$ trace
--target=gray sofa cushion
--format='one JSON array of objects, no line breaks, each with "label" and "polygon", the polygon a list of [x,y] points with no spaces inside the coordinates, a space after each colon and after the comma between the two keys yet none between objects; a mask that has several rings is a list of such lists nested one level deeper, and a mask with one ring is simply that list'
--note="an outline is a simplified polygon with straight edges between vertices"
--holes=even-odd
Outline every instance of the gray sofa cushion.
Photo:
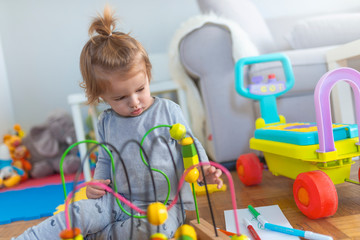
[{"label": "gray sofa cushion", "polygon": [[360,38],[360,32],[359,28],[360,22],[360,13],[348,13],[344,14],[332,14],[309,18],[304,19],[297,21],[293,27],[290,31],[287,37],[289,43],[293,49],[299,49],[312,48],[335,45],[342,44],[353,41]]}]

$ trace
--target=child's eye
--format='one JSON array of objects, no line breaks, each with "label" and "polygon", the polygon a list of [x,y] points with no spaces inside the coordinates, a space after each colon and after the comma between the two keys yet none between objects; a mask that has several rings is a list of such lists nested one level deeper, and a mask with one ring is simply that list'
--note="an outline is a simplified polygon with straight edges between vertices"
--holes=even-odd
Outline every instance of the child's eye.
[{"label": "child's eye", "polygon": [[125,99],[124,98],[126,97],[120,97],[113,100],[118,101]]},{"label": "child's eye", "polygon": [[139,89],[138,88],[137,92],[140,92],[144,90],[144,87],[143,87]]}]

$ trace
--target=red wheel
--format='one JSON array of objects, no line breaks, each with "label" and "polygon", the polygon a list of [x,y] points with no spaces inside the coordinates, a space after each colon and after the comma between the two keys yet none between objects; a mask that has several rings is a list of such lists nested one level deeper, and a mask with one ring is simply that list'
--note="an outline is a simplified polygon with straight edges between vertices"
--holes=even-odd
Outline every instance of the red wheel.
[{"label": "red wheel", "polygon": [[236,167],[238,175],[243,184],[247,186],[256,185],[262,182],[262,165],[259,160],[257,156],[253,153],[247,153],[249,154],[240,155],[240,156],[237,160]]},{"label": "red wheel", "polygon": [[327,174],[319,170],[316,171],[306,172],[298,175],[294,183],[293,188],[293,193],[295,201],[298,207],[302,213],[311,219],[316,219],[324,217],[332,216],[337,211],[338,203],[338,198],[335,186]]}]

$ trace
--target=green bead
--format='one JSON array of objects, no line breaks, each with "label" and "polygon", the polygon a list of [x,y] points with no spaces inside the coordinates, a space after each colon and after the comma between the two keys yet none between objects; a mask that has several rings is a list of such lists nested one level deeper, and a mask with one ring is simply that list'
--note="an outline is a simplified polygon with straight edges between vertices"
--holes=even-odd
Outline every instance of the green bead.
[{"label": "green bead", "polygon": [[188,145],[182,146],[181,151],[182,149],[182,154],[183,158],[192,157],[198,154],[197,153],[197,152],[194,144],[192,144]]},{"label": "green bead", "polygon": [[175,240],[195,240],[191,237],[186,235],[182,235],[184,236],[181,236]]}]

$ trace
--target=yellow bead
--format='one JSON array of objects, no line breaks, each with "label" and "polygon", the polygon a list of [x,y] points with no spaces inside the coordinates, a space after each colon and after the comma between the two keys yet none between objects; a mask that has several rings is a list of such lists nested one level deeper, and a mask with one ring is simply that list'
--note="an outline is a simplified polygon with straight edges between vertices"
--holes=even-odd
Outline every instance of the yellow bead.
[{"label": "yellow bead", "polygon": [[180,140],[184,138],[186,134],[186,131],[185,126],[179,123],[172,125],[172,127],[170,129],[170,136],[174,139],[179,141]]},{"label": "yellow bead", "polygon": [[193,139],[194,138],[188,137],[184,138],[183,138],[180,143],[182,146],[183,144],[183,146],[192,144],[194,142]]},{"label": "yellow bead", "polygon": [[155,202],[150,204],[147,209],[147,218],[150,223],[154,225],[160,225],[164,223],[167,220],[168,214],[166,207],[163,203],[159,202]]},{"label": "yellow bead", "polygon": [[191,226],[187,224],[183,224],[183,225],[179,227],[175,233],[174,238],[177,239],[182,236],[188,236],[192,238],[193,240],[197,240],[197,236],[194,228]]},{"label": "yellow bead", "polygon": [[235,235],[231,236],[231,240],[251,240],[245,235],[243,234],[240,236]]},{"label": "yellow bead", "polygon": [[73,239],[75,240],[83,240],[84,239],[82,234],[80,234]]},{"label": "yellow bead", "polygon": [[161,233],[154,233],[156,234],[152,234],[150,237],[150,240],[168,240],[167,236]]},{"label": "yellow bead", "polygon": [[199,172],[197,168],[193,168],[193,169],[189,171],[185,177],[185,181],[189,183],[195,183],[199,177]]}]

